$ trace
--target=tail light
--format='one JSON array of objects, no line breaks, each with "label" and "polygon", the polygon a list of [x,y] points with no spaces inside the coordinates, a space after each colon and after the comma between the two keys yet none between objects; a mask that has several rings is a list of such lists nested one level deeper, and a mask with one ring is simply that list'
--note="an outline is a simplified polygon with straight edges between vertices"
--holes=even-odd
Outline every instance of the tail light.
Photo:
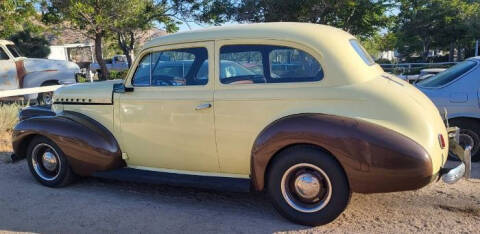
[{"label": "tail light", "polygon": [[446,145],[444,138],[442,134],[439,134],[438,137],[439,142],[441,149],[443,149],[447,146]]}]

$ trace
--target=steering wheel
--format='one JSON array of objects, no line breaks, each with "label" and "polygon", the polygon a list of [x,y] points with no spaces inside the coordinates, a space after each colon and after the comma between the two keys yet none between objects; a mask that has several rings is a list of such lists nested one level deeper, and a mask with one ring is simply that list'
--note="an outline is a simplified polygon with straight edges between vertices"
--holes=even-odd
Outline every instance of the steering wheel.
[{"label": "steering wheel", "polygon": [[152,85],[157,86],[173,86],[174,78],[175,77],[167,76],[156,76],[152,77]]},{"label": "steering wheel", "polygon": [[152,82],[154,86],[173,86],[173,84],[172,80],[160,79],[156,79]]}]

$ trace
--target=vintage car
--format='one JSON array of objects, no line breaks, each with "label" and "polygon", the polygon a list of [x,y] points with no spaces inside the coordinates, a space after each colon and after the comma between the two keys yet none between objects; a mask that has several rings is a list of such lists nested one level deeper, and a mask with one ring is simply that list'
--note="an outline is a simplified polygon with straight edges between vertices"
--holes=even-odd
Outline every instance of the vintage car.
[{"label": "vintage car", "polygon": [[460,128],[460,132],[461,138],[472,146],[472,161],[480,161],[480,92],[479,94],[480,86],[479,80],[480,76],[480,57],[473,57],[461,62],[445,71],[418,82],[416,86],[430,98],[440,111],[446,114],[450,123]]},{"label": "vintage car", "polygon": [[[54,94],[54,103],[51,109],[27,108],[20,113],[21,120],[13,131],[13,161],[26,158],[31,172],[40,183],[53,187],[66,186],[77,176],[92,176],[228,190],[242,190],[267,191],[279,212],[292,221],[307,225],[328,224],[343,212],[350,200],[351,193],[379,193],[420,189],[440,177],[450,184],[470,174],[469,146],[465,150],[457,144],[458,128],[447,128],[439,112],[431,101],[417,89],[406,82],[386,73],[377,65],[353,36],[339,29],[322,25],[295,23],[269,23],[218,27],[174,34],[155,39],[146,44],[124,80],[72,85],[60,88]],[[450,148],[463,160],[453,169],[444,167]]]},{"label": "vintage car", "polygon": [[[127,56],[123,55],[115,55],[110,59],[106,59],[105,61],[108,71],[119,71],[117,72],[128,70]],[[95,62],[90,64],[88,69],[89,71],[90,76],[92,76],[96,74],[101,73],[101,68],[99,64],[100,63]]]},{"label": "vintage car", "polygon": [[[54,85],[72,84],[76,83],[76,76],[80,73],[80,69],[78,65],[72,62],[57,60],[26,58],[21,55],[13,42],[4,40],[0,40],[0,91],[7,90]],[[27,101],[34,101],[43,104],[51,104],[53,92],[46,92],[48,93],[34,94],[27,95],[22,98]]]}]

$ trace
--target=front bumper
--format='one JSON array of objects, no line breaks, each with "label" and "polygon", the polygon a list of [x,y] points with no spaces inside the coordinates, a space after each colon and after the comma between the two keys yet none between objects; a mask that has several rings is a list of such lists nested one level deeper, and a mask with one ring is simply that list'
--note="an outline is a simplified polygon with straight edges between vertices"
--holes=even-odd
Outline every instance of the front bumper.
[{"label": "front bumper", "polygon": [[451,168],[441,168],[440,175],[443,181],[448,184],[452,184],[458,181],[462,178],[466,178],[466,179],[470,178],[471,172],[471,155],[472,145],[466,144],[464,148],[460,144],[460,137],[459,128],[455,127],[451,127],[447,129],[449,137],[449,149],[450,153],[454,155],[460,159],[461,163],[457,167]]}]

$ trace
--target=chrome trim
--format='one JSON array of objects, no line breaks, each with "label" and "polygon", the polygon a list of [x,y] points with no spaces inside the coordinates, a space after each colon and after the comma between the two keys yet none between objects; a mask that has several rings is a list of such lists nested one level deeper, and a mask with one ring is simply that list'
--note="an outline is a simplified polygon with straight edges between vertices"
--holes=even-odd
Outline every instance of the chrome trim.
[{"label": "chrome trim", "polygon": [[56,169],[58,162],[56,157],[52,152],[46,151],[42,156],[42,164],[46,170],[47,169],[49,171],[53,171]]},{"label": "chrome trim", "polygon": [[[328,205],[331,199],[332,193],[332,186],[330,180],[328,176],[323,170],[316,166],[312,164],[308,163],[299,163],[291,167],[283,174],[281,182],[281,191],[284,199],[290,207],[298,211],[305,213],[311,213],[316,212],[324,208]],[[323,178],[316,178],[317,182],[324,181],[326,185],[323,189],[325,190],[325,194],[321,197],[316,200],[297,194],[297,191],[293,191],[289,188],[290,182],[290,177],[295,175],[291,174],[300,169],[307,169],[319,174]],[[305,199],[313,201],[310,203],[304,202],[294,198],[294,194],[295,195]],[[319,185],[318,192],[315,197],[321,194],[322,189]],[[294,178],[296,183],[299,176],[305,175],[305,173],[302,173]],[[297,186],[295,184],[295,190],[297,190]],[[291,193],[295,192],[295,194]]]},{"label": "chrome trim", "polygon": [[321,190],[321,186],[319,180],[313,175],[309,173],[304,173],[296,177],[294,184],[296,193],[303,198],[307,199],[311,199],[315,198],[319,194]]},{"label": "chrome trim", "polygon": [[460,129],[457,127],[451,127],[447,129],[449,136],[449,151],[460,159],[461,164],[454,168],[447,170],[447,172],[441,176],[443,181],[448,184],[452,184],[458,181],[462,178],[469,179],[471,175],[471,155],[472,145],[467,145],[464,149],[460,144]]},{"label": "chrome trim", "polygon": [[211,108],[212,106],[212,104],[208,103],[203,103],[205,104],[201,104],[196,107],[195,110],[199,110]]},{"label": "chrome trim", "polygon": [[[47,181],[51,181],[55,180],[59,176],[61,169],[62,163],[61,165],[60,159],[57,152],[56,151],[53,147],[45,143],[40,143],[33,148],[31,157],[33,168],[36,174],[42,179]],[[47,151],[46,151],[40,155],[38,154],[41,148],[46,148],[52,153],[56,160],[58,165],[54,171],[56,171],[55,175],[49,175],[49,172],[53,172],[45,169],[44,166],[43,157]],[[40,158],[41,162],[38,162]]]}]

